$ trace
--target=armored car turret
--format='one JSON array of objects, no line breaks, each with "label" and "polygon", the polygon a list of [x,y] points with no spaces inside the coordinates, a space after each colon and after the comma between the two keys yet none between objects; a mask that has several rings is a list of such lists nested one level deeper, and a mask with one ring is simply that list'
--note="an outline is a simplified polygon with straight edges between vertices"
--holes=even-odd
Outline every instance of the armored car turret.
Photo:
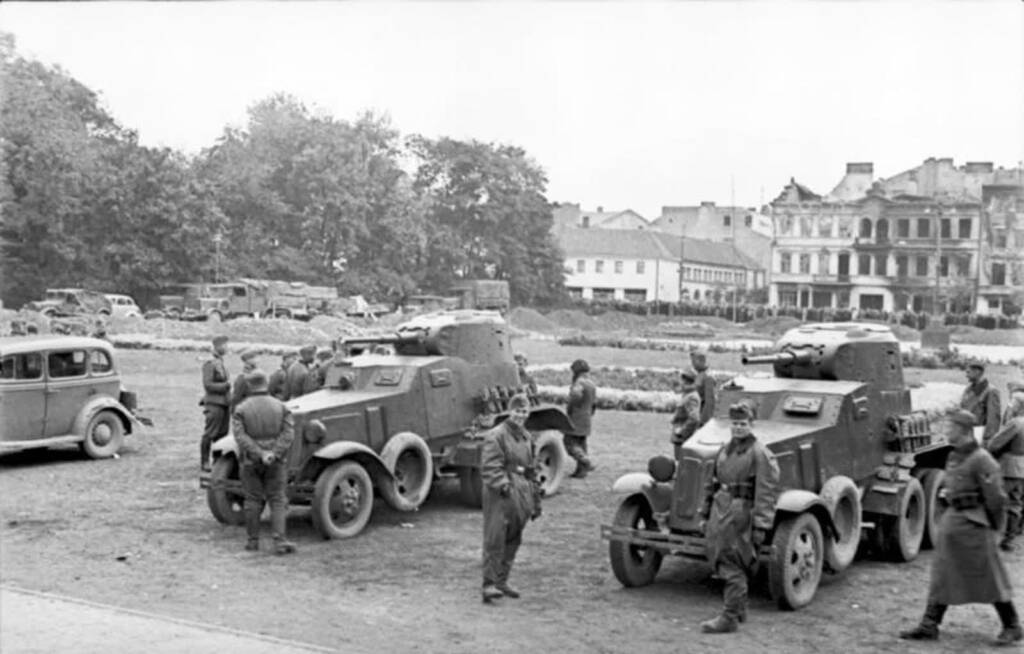
[{"label": "armored car turret", "polygon": [[936,497],[949,446],[923,413],[912,412],[910,393],[904,383],[899,343],[888,327],[873,324],[833,323],[806,325],[786,332],[770,354],[744,356],[743,363],[748,366],[771,365],[773,376],[753,374],[738,376],[719,389],[716,415],[668,457],[654,457],[647,473],[631,473],[616,481],[615,490],[625,496],[612,524],[601,527],[603,536],[608,539],[612,570],[625,586],[651,583],[665,553],[704,559],[702,508],[716,453],[730,438],[729,406],[741,401],[755,410],[754,434],[775,454],[780,468],[782,489],[777,502],[774,531],[760,555],[768,562],[770,591],[782,608],[800,608],[812,600],[823,570],[839,573],[852,563],[863,535],[886,557],[906,562],[916,557],[922,545],[933,540],[942,506]]}]

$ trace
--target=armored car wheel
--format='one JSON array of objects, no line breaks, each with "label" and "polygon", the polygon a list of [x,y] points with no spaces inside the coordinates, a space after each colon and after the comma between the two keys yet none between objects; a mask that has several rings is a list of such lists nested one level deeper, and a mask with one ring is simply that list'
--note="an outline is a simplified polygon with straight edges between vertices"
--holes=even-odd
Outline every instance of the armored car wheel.
[{"label": "armored car wheel", "polygon": [[883,554],[896,561],[905,562],[913,560],[919,554],[925,531],[926,523],[925,498],[922,486],[918,479],[911,477],[900,496],[899,513],[895,516],[880,516],[876,528],[878,532],[876,542],[880,543]]},{"label": "armored car wheel", "polygon": [[[663,556],[661,552],[652,548],[638,546],[615,540],[609,542],[609,557],[613,572],[618,580],[626,587],[638,587],[651,584],[660,568]],[[615,526],[641,530],[658,531],[659,527],[654,519],[650,505],[642,495],[633,495],[622,501],[612,521]]]},{"label": "armored car wheel", "polygon": [[554,430],[547,430],[537,433],[535,443],[537,471],[539,484],[547,497],[556,494],[566,474],[569,458],[564,448],[561,432]]},{"label": "armored car wheel", "polygon": [[427,499],[433,479],[433,459],[428,446],[422,438],[411,432],[401,432],[391,437],[385,445],[380,456],[393,475],[391,480],[381,480],[378,487],[385,501],[393,508],[400,511],[414,511]]},{"label": "armored car wheel", "polygon": [[230,525],[244,525],[244,495],[236,491],[232,491],[227,488],[227,482],[239,483],[240,479],[240,471],[237,458],[233,455],[221,455],[213,464],[210,477],[210,482],[207,492],[207,501],[211,512],[216,519],[223,524]]},{"label": "armored car wheel", "polygon": [[108,458],[114,456],[122,446],[124,439],[124,427],[119,416],[111,411],[100,411],[89,422],[85,429],[84,439],[81,443],[81,448],[86,455],[94,459]]},{"label": "armored car wheel", "polygon": [[860,541],[862,520],[862,509],[859,490],[853,480],[845,476],[836,476],[827,480],[819,494],[829,507],[836,531],[835,538],[826,538],[824,545],[825,564],[828,570],[834,573],[841,573],[854,561]]},{"label": "armored car wheel", "polygon": [[803,513],[783,520],[775,528],[772,544],[772,552],[768,567],[768,579],[771,596],[780,608],[786,610],[796,610],[810,603],[815,594],[822,575],[824,549],[822,529],[817,519],[811,513]]},{"label": "armored car wheel", "polygon": [[312,520],[315,528],[325,539],[343,539],[358,535],[366,525],[372,512],[373,490],[371,479],[366,470],[356,461],[342,460],[327,467],[318,477],[314,491],[312,506]]},{"label": "armored car wheel", "polygon": [[937,497],[945,474],[942,469],[931,468],[914,471],[923,488],[926,522],[922,542],[922,548],[933,548],[938,541],[940,522],[946,507]]},{"label": "armored car wheel", "polygon": [[460,499],[469,506],[476,508],[482,508],[482,502],[483,484],[480,469],[476,467],[459,467],[458,474],[460,486]]}]

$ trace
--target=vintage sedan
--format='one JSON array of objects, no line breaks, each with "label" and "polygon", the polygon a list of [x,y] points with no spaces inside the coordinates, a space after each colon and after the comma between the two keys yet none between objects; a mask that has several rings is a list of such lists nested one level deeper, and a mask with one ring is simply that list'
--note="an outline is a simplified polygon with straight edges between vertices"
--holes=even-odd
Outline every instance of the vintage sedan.
[{"label": "vintage sedan", "polygon": [[137,397],[122,386],[112,344],[96,338],[41,335],[37,336],[0,338],[0,453],[76,443],[91,458],[113,457],[122,446],[126,434],[134,433],[149,420],[136,415]]}]

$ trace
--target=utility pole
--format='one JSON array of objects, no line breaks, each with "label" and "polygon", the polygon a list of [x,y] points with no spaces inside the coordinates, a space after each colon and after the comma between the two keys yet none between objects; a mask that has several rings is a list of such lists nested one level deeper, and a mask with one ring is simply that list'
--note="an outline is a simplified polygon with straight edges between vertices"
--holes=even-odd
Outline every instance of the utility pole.
[{"label": "utility pole", "polygon": [[218,232],[213,239],[215,246],[215,270],[214,283],[220,283],[221,252],[221,245],[223,238],[220,232]]},{"label": "utility pole", "polygon": [[941,206],[937,209],[936,218],[936,238],[935,273],[935,282],[933,286],[933,315],[939,316],[939,306],[938,302],[942,253],[942,237],[941,233],[943,212]]}]

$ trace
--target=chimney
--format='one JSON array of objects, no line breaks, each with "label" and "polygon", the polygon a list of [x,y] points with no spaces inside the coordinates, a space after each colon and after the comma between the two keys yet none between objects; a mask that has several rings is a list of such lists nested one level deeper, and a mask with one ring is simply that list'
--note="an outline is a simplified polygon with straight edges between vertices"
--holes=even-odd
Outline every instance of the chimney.
[{"label": "chimney", "polygon": [[982,173],[992,173],[994,169],[993,162],[967,162],[965,166],[965,172],[977,174]]},{"label": "chimney", "polygon": [[713,207],[715,206],[715,202],[713,201],[702,201],[701,204],[702,207]]},{"label": "chimney", "polygon": [[873,175],[873,162],[849,162],[846,166],[846,174],[860,174]]}]

